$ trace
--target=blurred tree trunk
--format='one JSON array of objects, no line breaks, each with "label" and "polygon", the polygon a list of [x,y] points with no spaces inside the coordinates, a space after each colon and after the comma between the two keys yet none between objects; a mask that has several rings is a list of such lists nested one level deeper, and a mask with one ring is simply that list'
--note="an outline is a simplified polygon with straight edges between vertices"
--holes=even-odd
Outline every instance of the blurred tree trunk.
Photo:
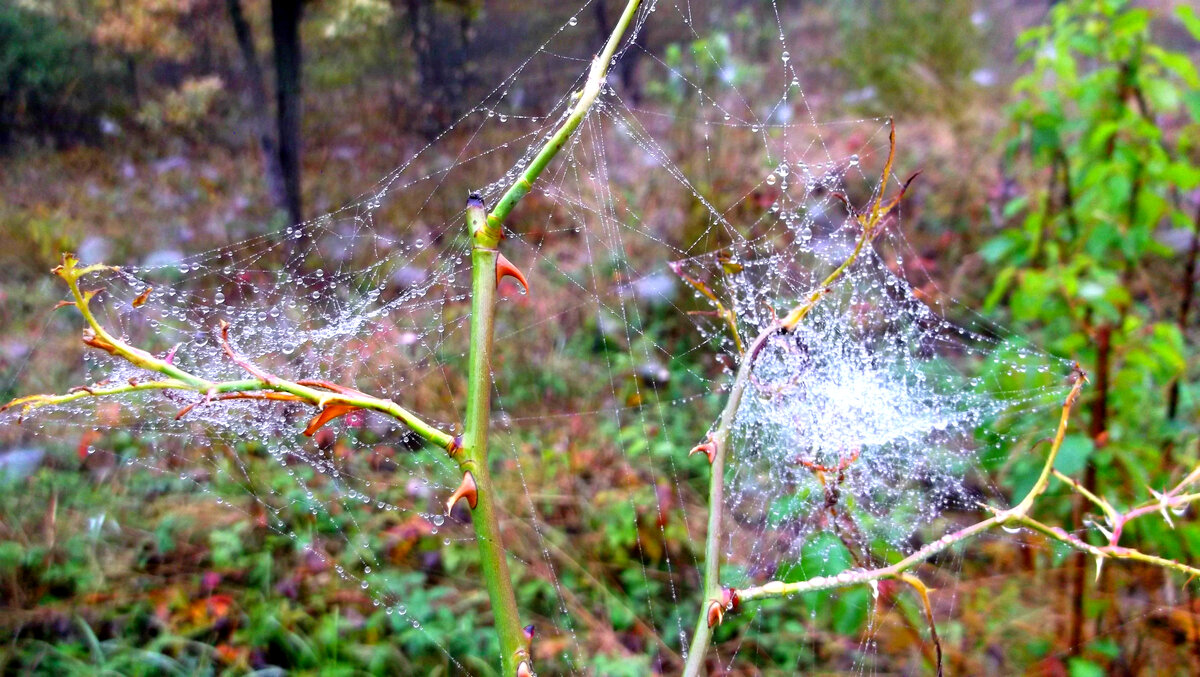
[{"label": "blurred tree trunk", "polygon": [[474,34],[474,24],[482,10],[482,4],[476,0],[451,0],[440,7],[429,0],[404,0],[404,10],[409,22],[411,52],[415,55],[418,95],[426,125],[424,132],[431,135],[441,131],[465,112],[464,94],[469,83],[469,50]]},{"label": "blurred tree trunk", "polygon": [[269,119],[270,102],[264,76],[258,60],[250,24],[245,17],[240,0],[225,0],[246,71],[249,89],[251,122],[259,147],[270,201],[277,210],[290,214],[277,144]]},{"label": "blurred tree trunk", "polygon": [[292,223],[299,223],[303,220],[300,177],[301,165],[301,80],[301,45],[299,27],[302,11],[302,0],[271,0],[271,27],[274,46],[274,60],[276,72],[276,91],[279,156],[289,218]]}]

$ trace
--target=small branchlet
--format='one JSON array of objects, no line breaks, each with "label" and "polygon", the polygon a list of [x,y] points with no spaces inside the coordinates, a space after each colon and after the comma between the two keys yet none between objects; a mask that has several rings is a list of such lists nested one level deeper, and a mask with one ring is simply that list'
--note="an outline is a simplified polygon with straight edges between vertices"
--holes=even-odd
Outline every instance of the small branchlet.
[{"label": "small branchlet", "polygon": [[[744,348],[739,332],[736,314],[721,302],[716,295],[707,284],[689,275],[683,271],[682,263],[678,261],[673,261],[668,265],[674,273],[695,289],[711,303],[715,308],[711,313],[725,323],[729,329],[737,351],[739,355],[744,354]],[[739,271],[741,267],[729,260],[722,260],[722,269],[727,273]],[[706,314],[702,311],[693,311],[688,314]]]},{"label": "small branchlet", "polygon": [[370,396],[355,389],[321,380],[289,380],[271,373],[247,360],[234,349],[230,337],[231,326],[222,320],[216,329],[217,339],[228,358],[252,377],[243,380],[213,381],[175,365],[178,344],[161,358],[118,338],[103,326],[89,306],[100,290],[81,290],[79,279],[91,274],[119,269],[100,264],[81,267],[73,254],[64,254],[63,263],[51,271],[66,282],[73,300],[63,303],[78,308],[87,325],[82,336],[83,343],[162,377],[144,380],[132,379],[122,384],[100,384],[74,387],[64,394],[39,394],[18,398],[0,406],[0,413],[19,406],[21,421],[33,410],[43,407],[64,404],[78,400],[153,391],[195,393],[199,399],[183,407],[175,416],[178,420],[199,406],[217,402],[249,399],[305,403],[317,407],[318,412],[303,432],[310,436],[328,422],[357,410],[377,411],[400,421],[431,443],[452,451],[456,449],[455,438],[424,421],[391,400]]}]

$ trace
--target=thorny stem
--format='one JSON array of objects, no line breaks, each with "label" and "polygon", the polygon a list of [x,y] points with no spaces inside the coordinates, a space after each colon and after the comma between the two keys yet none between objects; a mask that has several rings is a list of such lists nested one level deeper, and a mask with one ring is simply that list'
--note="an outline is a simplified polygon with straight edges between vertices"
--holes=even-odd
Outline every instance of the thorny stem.
[{"label": "thorny stem", "polygon": [[462,449],[453,455],[463,471],[472,473],[477,487],[477,504],[473,510],[472,518],[483,577],[490,601],[501,650],[502,675],[515,675],[519,664],[529,658],[520,620],[496,512],[496,497],[490,475],[488,452],[492,374],[491,366],[494,331],[497,249],[485,245],[485,214],[482,202],[473,195],[467,209],[467,224],[473,235],[472,258],[472,287],[467,405]]},{"label": "thorny stem", "polygon": [[1076,380],[1064,403],[1057,431],[1038,480],[1019,504],[1010,510],[989,509],[994,513],[991,517],[944,536],[891,565],[871,570],[846,571],[836,575],[819,577],[795,583],[773,582],[738,590],[734,594],[740,603],[767,598],[790,597],[797,594],[867,584],[886,579],[905,580],[908,570],[955,545],[998,526],[1021,526],[1095,558],[1098,576],[1104,560],[1108,559],[1140,562],[1185,574],[1191,577],[1200,576],[1200,569],[1183,563],[1118,545],[1121,527],[1137,517],[1159,511],[1169,523],[1167,510],[1180,508],[1200,499],[1200,493],[1184,494],[1183,490],[1200,480],[1200,467],[1194,470],[1171,491],[1156,495],[1156,500],[1138,506],[1125,513],[1117,513],[1108,502],[1094,495],[1086,496],[1100,507],[1115,527],[1113,533],[1096,526],[1108,539],[1108,545],[1096,546],[1059,527],[1047,525],[1027,515],[1036,499],[1046,491],[1050,476],[1057,476],[1075,490],[1080,484],[1054,471],[1053,466],[1068,427],[1071,410],[1085,380],[1079,373]]},{"label": "thorny stem", "polygon": [[452,437],[391,400],[375,397],[350,388],[316,380],[288,380],[264,372],[237,357],[228,341],[227,326],[223,326],[218,337],[233,361],[253,374],[254,378],[220,381],[206,379],[174,364],[171,359],[157,357],[114,336],[100,323],[91,310],[90,302],[98,292],[80,290],[79,280],[87,275],[114,269],[103,265],[80,267],[74,255],[64,255],[63,263],[53,271],[67,283],[74,301],[64,303],[79,310],[88,326],[83,340],[89,345],[108,352],[150,372],[158,373],[168,378],[142,381],[132,379],[126,383],[76,387],[67,393],[34,395],[15,399],[0,407],[0,411],[20,407],[22,416],[37,408],[62,404],[90,397],[100,397],[146,391],[186,391],[200,394],[202,398],[180,411],[177,417],[185,415],[195,407],[219,400],[241,398],[303,402],[318,407],[318,420],[324,413],[360,409],[376,411],[399,420],[428,442],[443,448],[451,448],[455,442]]},{"label": "thorny stem", "polygon": [[462,469],[474,478],[477,500],[472,519],[482,568],[500,644],[502,674],[522,676],[531,672],[529,648],[520,621],[496,512],[497,501],[490,475],[487,441],[490,421],[490,394],[493,383],[491,365],[494,330],[496,272],[505,219],[560,150],[565,146],[588,112],[604,85],[609,65],[640,4],[640,0],[629,0],[601,53],[595,57],[583,88],[564,121],[545,143],[517,181],[506,190],[489,214],[485,216],[482,202],[474,195],[468,202],[467,223],[472,239],[472,299],[467,407],[463,447],[460,454],[454,454]]},{"label": "thorny stem", "polygon": [[472,306],[467,406],[462,440],[439,430],[390,400],[373,397],[352,389],[321,381],[293,381],[269,374],[239,357],[228,342],[228,326],[221,326],[221,342],[230,358],[255,378],[214,382],[173,365],[172,355],[161,359],[114,337],[93,316],[88,304],[97,292],[79,290],[78,278],[113,268],[99,264],[80,268],[74,256],[64,256],[64,264],[54,271],[68,283],[77,306],[89,327],[83,341],[151,372],[162,374],[164,379],[82,387],[60,395],[37,395],[16,399],[0,407],[0,411],[20,406],[23,414],[37,408],[81,399],[142,391],[179,390],[200,393],[205,399],[183,409],[180,417],[199,404],[234,398],[295,401],[313,404],[320,410],[305,432],[309,433],[332,419],[356,409],[379,411],[400,420],[424,439],[447,450],[467,475],[456,497],[468,487],[482,569],[501,646],[502,675],[532,675],[528,642],[522,630],[496,513],[497,500],[490,475],[487,444],[492,382],[491,361],[494,326],[496,276],[503,222],[579,126],[603,88],[611,62],[642,1],[629,0],[602,51],[594,59],[585,82],[562,124],[547,140],[518,180],[503,194],[489,215],[485,214],[482,203],[474,198],[466,211],[472,239]]},{"label": "thorny stem", "polygon": [[[707,443],[712,447],[704,573],[704,595],[688,654],[684,674],[688,677],[698,676],[704,666],[713,628],[709,620],[709,610],[713,603],[723,604],[725,599],[719,579],[725,460],[730,433],[746,387],[749,382],[756,358],[772,336],[792,331],[831,290],[831,286],[854,264],[866,247],[880,232],[885,219],[899,203],[915,174],[906,181],[897,195],[885,204],[883,194],[890,176],[895,154],[895,132],[893,124],[889,136],[890,148],[878,194],[865,212],[859,214],[850,208],[850,215],[861,227],[856,245],[848,257],[822,281],[815,290],[784,317],[772,323],[759,333],[746,351],[740,355],[739,367],[718,424]],[[732,324],[735,338],[737,324]]]},{"label": "thorny stem", "polygon": [[563,123],[547,141],[516,182],[506,190],[487,217],[488,239],[494,238],[491,247],[501,238],[501,227],[505,219],[518,202],[531,190],[533,184],[553,158],[565,145],[584,118],[599,94],[606,80],[608,70],[618,47],[642,0],[629,0],[619,20],[613,29],[603,50],[593,59],[587,79],[574,104]]}]

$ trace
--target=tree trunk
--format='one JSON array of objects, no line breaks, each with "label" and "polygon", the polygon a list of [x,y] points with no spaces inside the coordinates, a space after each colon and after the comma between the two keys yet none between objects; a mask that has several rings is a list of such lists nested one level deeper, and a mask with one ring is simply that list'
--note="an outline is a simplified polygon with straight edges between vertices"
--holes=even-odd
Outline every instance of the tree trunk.
[{"label": "tree trunk", "polygon": [[270,101],[264,77],[255,48],[251,28],[245,17],[240,0],[225,0],[246,72],[249,92],[251,124],[259,147],[269,198],[272,205],[278,210],[290,214],[277,144],[269,119]]},{"label": "tree trunk", "polygon": [[299,27],[302,11],[302,0],[271,0],[271,25],[274,48],[274,60],[276,72],[277,123],[280,165],[282,172],[287,211],[291,222],[296,225],[302,221],[301,178],[301,45]]}]

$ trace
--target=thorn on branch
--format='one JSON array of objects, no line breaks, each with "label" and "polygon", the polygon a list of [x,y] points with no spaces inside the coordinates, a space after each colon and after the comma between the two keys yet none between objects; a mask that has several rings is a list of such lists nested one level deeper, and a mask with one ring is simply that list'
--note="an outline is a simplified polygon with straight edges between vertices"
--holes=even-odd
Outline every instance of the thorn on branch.
[{"label": "thorn on branch", "polygon": [[134,299],[131,304],[133,308],[138,308],[145,304],[153,290],[153,287],[148,287]]},{"label": "thorn on branch", "polygon": [[176,415],[174,420],[178,420],[190,413],[195,407],[215,401],[221,401],[245,399],[284,401],[302,401],[301,397],[288,393],[266,391],[268,392],[239,392],[222,394],[206,393],[203,398],[184,407]]},{"label": "thorn on branch", "polygon": [[688,452],[689,457],[697,453],[704,453],[707,458],[710,465],[714,462],[718,448],[710,433],[706,441],[695,446]]},{"label": "thorn on branch", "polygon": [[707,613],[707,619],[708,627],[712,628],[721,623],[724,615],[727,610],[736,610],[740,600],[739,599],[736,592],[730,588],[722,587],[719,599],[710,600]]},{"label": "thorn on branch", "polygon": [[311,437],[323,426],[333,420],[359,410],[362,408],[356,406],[342,403],[326,403],[316,416],[312,418],[303,432],[305,436]]},{"label": "thorn on branch", "polygon": [[455,504],[462,498],[466,498],[470,509],[474,510],[477,505],[478,498],[477,485],[472,473],[468,471],[465,472],[462,480],[459,486],[446,501],[446,515],[450,514]]},{"label": "thorn on branch", "polygon": [[522,661],[518,666],[516,672],[516,677],[535,677],[529,664],[528,661]]},{"label": "thorn on branch", "polygon": [[96,334],[94,330],[89,327],[83,330],[82,340],[86,345],[103,350],[114,356],[118,353],[116,346]]},{"label": "thorn on branch", "polygon": [[229,334],[230,324],[222,318],[218,326],[218,340],[227,356],[236,364],[248,373],[269,385],[278,384],[279,378],[257,367],[238,355],[233,349],[229,340]]},{"label": "thorn on branch", "polygon": [[496,266],[496,281],[497,287],[503,278],[507,276],[512,277],[523,287],[525,295],[529,293],[529,287],[528,282],[523,273],[502,254],[499,254]]}]

